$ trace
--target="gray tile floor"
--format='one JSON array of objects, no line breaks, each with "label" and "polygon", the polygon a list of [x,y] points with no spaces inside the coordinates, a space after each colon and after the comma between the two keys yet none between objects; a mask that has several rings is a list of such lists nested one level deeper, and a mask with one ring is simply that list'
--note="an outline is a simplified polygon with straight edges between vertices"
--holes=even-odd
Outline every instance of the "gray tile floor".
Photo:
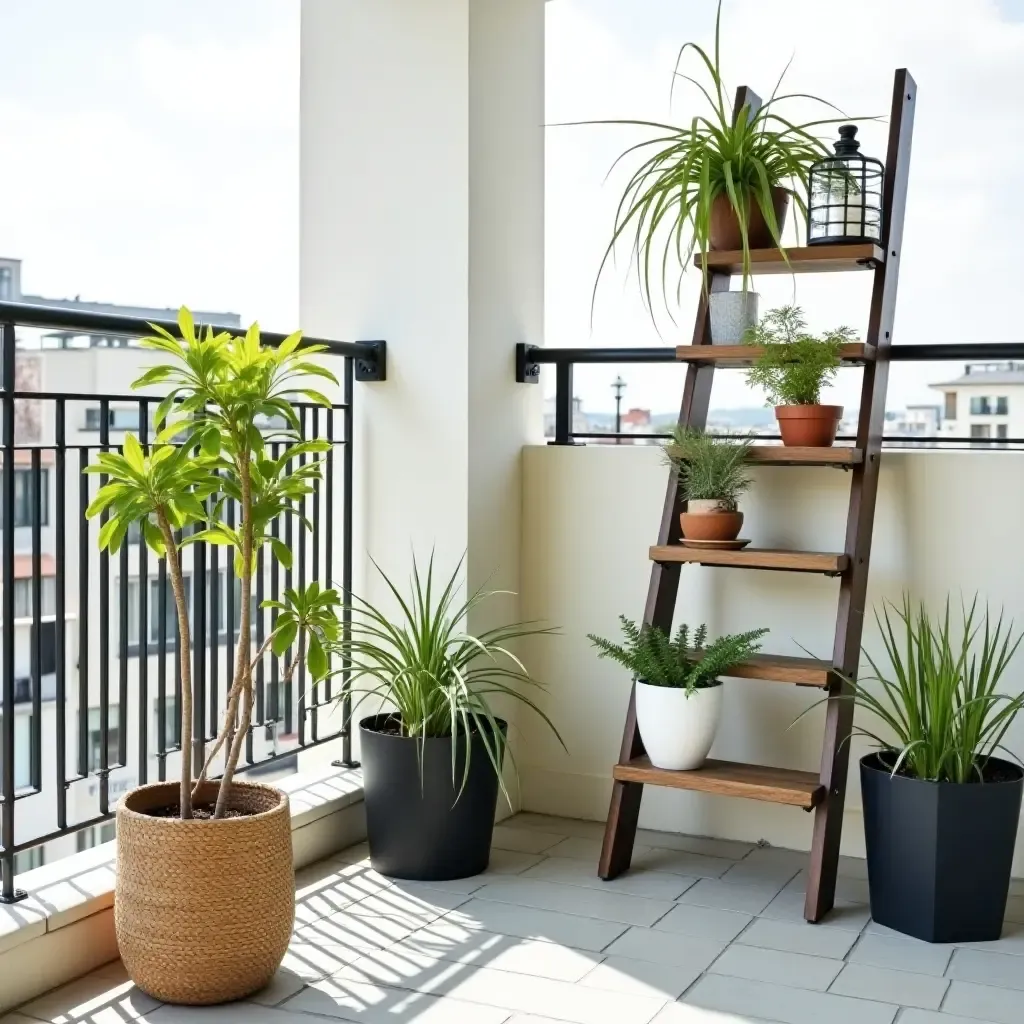
[{"label": "gray tile floor", "polygon": [[606,884],[594,875],[602,825],[523,814],[496,828],[492,866],[484,876],[445,883],[395,883],[372,872],[360,846],[299,873],[295,937],[285,962],[271,985],[248,1002],[201,1010],[161,1006],[135,990],[115,963],[0,1018],[0,1024],[116,1024],[134,1019],[155,1024],[315,1024],[316,1016],[366,1024],[740,1024],[763,1021],[805,1024],[1018,1024],[1024,1023],[1024,883],[1015,881],[1003,937],[1000,942],[938,947],[897,935],[870,922],[863,861],[843,859],[837,908],[820,927],[802,920],[805,854],[716,840],[640,831],[632,873]]}]

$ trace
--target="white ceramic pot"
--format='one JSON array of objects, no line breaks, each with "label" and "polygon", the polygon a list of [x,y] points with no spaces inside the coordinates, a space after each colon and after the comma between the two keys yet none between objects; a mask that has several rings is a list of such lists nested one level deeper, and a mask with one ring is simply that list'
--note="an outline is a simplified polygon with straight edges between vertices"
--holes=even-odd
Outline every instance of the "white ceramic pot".
[{"label": "white ceramic pot", "polygon": [[688,698],[686,689],[656,686],[638,680],[636,687],[636,710],[638,727],[649,759],[654,767],[671,770],[692,770],[702,766],[714,741],[721,714],[723,687],[721,683],[712,687],[696,689]]},{"label": "white ceramic pot", "polygon": [[710,316],[710,324],[712,343],[716,345],[743,345],[746,330],[757,325],[758,319],[758,294],[751,291],[722,291],[709,294]]}]

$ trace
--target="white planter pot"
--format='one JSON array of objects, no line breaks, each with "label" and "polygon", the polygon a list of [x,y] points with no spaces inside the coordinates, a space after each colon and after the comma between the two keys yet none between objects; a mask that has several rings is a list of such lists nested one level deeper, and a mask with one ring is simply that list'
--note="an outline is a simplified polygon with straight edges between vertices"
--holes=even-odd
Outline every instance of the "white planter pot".
[{"label": "white planter pot", "polygon": [[695,690],[688,698],[686,689],[656,686],[637,680],[636,687],[636,710],[638,727],[649,759],[654,767],[671,770],[692,770],[702,766],[714,741],[721,714],[723,685]]},{"label": "white planter pot", "polygon": [[758,319],[758,294],[751,291],[723,291],[710,293],[709,298],[711,336],[713,345],[738,345],[744,343],[744,334],[750,328],[756,326]]}]

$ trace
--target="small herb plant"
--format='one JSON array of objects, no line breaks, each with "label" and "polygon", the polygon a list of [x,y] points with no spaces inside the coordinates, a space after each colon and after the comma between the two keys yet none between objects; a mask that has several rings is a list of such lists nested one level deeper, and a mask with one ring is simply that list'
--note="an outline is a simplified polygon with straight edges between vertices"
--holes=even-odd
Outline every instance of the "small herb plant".
[{"label": "small herb plant", "polygon": [[866,654],[873,675],[860,682],[849,682],[856,705],[871,713],[890,735],[886,739],[873,729],[855,725],[854,731],[878,744],[883,763],[895,773],[901,770],[918,779],[942,782],[964,783],[983,781],[986,762],[1000,749],[1007,730],[1024,707],[1024,692],[1015,696],[997,692],[1000,680],[1022,641],[1022,635],[1004,622],[1002,611],[994,622],[987,606],[980,612],[977,599],[961,606],[960,622],[953,626],[948,597],[942,617],[934,620],[922,603],[915,608],[906,594],[901,607],[887,603],[876,617],[889,666],[880,665]]},{"label": "small herb plant", "polygon": [[822,389],[833,382],[840,364],[841,346],[855,341],[855,332],[849,327],[839,327],[819,337],[808,333],[801,308],[793,306],[784,306],[770,311],[745,336],[745,343],[763,347],[764,351],[747,373],[748,385],[762,387],[767,393],[769,406],[819,405]]},{"label": "small herb plant", "polygon": [[699,689],[718,685],[720,675],[727,674],[729,669],[759,651],[761,646],[757,641],[769,631],[763,628],[739,634],[722,636],[707,645],[707,625],[702,625],[695,630],[691,646],[689,625],[681,624],[672,640],[662,629],[650,624],[638,625],[627,617],[619,616],[625,643],[617,644],[590,633],[587,637],[598,650],[600,658],[610,658],[630,671],[636,679],[652,685],[686,690],[688,695]]},{"label": "small herb plant", "polygon": [[749,471],[749,450],[753,439],[732,440],[680,425],[674,429],[671,440],[664,448],[665,461],[679,473],[679,487],[686,500],[715,500],[722,511],[735,511],[740,497],[752,483]]}]

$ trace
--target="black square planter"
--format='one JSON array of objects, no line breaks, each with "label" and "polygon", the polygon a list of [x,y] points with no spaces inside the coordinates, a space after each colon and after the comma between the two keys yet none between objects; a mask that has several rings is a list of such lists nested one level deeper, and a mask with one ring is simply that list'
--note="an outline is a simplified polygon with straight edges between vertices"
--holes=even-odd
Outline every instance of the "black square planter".
[{"label": "black square planter", "polygon": [[962,784],[929,782],[898,775],[893,777],[875,753],[862,758],[860,768],[872,919],[884,926],[929,942],[989,941],[999,939],[1002,929],[1024,784],[1024,771],[1007,761],[989,759],[1009,774],[1008,781]]}]

